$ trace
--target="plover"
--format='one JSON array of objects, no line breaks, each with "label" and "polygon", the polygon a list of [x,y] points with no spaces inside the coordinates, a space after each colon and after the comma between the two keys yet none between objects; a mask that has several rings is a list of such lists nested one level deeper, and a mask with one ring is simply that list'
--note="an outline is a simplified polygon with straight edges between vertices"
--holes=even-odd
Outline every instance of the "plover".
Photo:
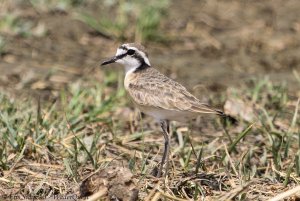
[{"label": "plover", "polygon": [[201,114],[215,114],[224,117],[228,116],[220,110],[215,109],[200,101],[183,86],[175,81],[164,75],[154,68],[151,65],[144,47],[142,45],[133,43],[128,44],[123,44],[118,48],[115,56],[103,62],[101,65],[106,65],[112,63],[118,63],[124,65],[126,74],[125,73],[124,85],[127,92],[128,92],[136,106],[140,109],[140,111],[155,118],[159,122],[162,129],[165,141],[163,155],[157,175],[159,178],[162,173],[163,167],[166,161],[165,174],[167,174],[168,168],[169,150],[170,144],[169,125],[169,121],[187,122],[195,118]]}]

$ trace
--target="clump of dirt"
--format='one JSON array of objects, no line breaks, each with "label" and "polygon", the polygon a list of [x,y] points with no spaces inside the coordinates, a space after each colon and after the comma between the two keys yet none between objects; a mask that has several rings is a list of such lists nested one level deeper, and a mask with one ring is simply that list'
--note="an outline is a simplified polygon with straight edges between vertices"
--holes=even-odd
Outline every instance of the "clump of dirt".
[{"label": "clump of dirt", "polygon": [[119,200],[130,201],[134,201],[138,199],[138,189],[136,186],[136,180],[133,176],[129,169],[121,167],[115,167],[104,168],[94,174],[83,181],[80,187],[80,196],[83,197],[89,196],[101,190],[105,192],[103,194],[108,195],[110,199]]}]

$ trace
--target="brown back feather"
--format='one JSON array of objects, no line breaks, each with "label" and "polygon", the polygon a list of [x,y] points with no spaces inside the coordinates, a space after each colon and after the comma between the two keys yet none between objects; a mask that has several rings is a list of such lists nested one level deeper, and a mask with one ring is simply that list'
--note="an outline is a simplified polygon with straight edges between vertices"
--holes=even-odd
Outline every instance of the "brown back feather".
[{"label": "brown back feather", "polygon": [[221,112],[205,104],[200,102],[197,98],[187,91],[185,87],[162,74],[154,68],[148,68],[135,72],[130,79],[130,83],[127,89],[129,93],[135,102],[141,105],[155,107],[164,109],[168,110],[187,111],[197,113],[206,113],[219,114]]}]

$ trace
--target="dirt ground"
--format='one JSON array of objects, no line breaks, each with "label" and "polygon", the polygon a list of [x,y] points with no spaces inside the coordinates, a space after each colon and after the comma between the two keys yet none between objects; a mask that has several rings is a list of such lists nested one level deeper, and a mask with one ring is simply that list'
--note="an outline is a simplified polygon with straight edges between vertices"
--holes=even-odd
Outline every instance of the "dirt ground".
[{"label": "dirt ground", "polygon": [[[210,98],[212,94],[217,96],[225,92],[228,88],[253,85],[254,79],[263,80],[266,76],[275,83],[284,83],[289,91],[289,95],[295,99],[300,96],[300,87],[294,72],[300,71],[300,0],[274,0],[270,1],[253,0],[249,1],[245,0],[200,0],[172,0],[161,23],[159,31],[165,38],[164,42],[142,41],[147,48],[151,64],[164,73],[182,83],[201,99],[206,100]],[[113,68],[117,68],[118,74],[124,73],[121,68],[114,65],[109,69],[102,69],[99,65],[102,60],[115,54],[116,49],[120,44],[135,41],[134,35],[129,35],[127,40],[105,37],[86,24],[76,18],[78,12],[89,12],[96,18],[101,18],[104,8],[101,1],[87,1],[78,7],[65,9],[52,8],[38,9],[28,1],[16,1],[0,1],[0,18],[9,13],[17,17],[24,30],[28,24],[29,30],[24,34],[16,33],[13,28],[0,23],[0,35],[5,41],[4,49],[0,54],[0,89],[3,93],[16,98],[27,97],[40,97],[46,101],[58,98],[61,90],[71,83],[83,79],[95,78],[101,82],[104,75]],[[122,178],[124,184],[131,186],[126,179],[131,180],[135,175],[118,167],[101,173],[100,177],[119,178],[119,172],[125,171],[126,178]],[[214,175],[201,175],[203,182],[210,181],[221,188],[223,178],[230,178],[225,174],[216,179]],[[273,191],[277,184],[269,188],[268,184],[274,182],[269,179],[263,185],[269,193]],[[187,179],[175,185],[183,185],[195,176],[182,174]],[[111,18],[115,15],[115,8],[111,7]],[[135,197],[136,193],[135,189],[129,189]],[[108,181],[109,185],[114,186],[114,180]],[[258,137],[252,140],[254,144],[258,142]],[[121,190],[116,188],[112,191],[117,193]],[[279,185],[278,189],[286,189]],[[86,187],[91,184],[87,182]]]},{"label": "dirt ground", "polygon": [[[206,85],[210,89],[224,89],[231,85],[236,85],[255,76],[261,77],[268,76],[273,80],[286,82],[291,89],[294,85],[295,81],[292,71],[300,68],[299,56],[300,52],[300,15],[299,11],[300,3],[296,0],[282,1],[278,0],[272,1],[211,1],[172,1],[167,16],[163,21],[161,31],[171,40],[166,45],[150,42],[145,43],[150,54],[150,58],[153,65],[185,84],[191,88],[196,85]],[[104,58],[114,54],[116,47],[122,42],[106,38],[93,34],[93,30],[85,24],[75,19],[72,13],[60,11],[37,11],[28,3],[23,5],[13,4],[7,6],[3,3],[2,8],[15,13],[25,22],[30,21],[33,25],[33,37],[23,37],[7,32],[1,32],[6,41],[5,51],[0,62],[1,76],[1,86],[13,89],[22,89],[21,82],[25,88],[47,88],[46,86],[34,86],[37,81],[46,79],[49,88],[58,88],[70,80],[80,78],[82,73],[92,68],[98,68],[99,62]],[[86,5],[84,9],[89,9],[97,15],[96,11],[101,9],[101,4],[94,2]],[[45,26],[46,35],[38,36],[38,30]]]}]

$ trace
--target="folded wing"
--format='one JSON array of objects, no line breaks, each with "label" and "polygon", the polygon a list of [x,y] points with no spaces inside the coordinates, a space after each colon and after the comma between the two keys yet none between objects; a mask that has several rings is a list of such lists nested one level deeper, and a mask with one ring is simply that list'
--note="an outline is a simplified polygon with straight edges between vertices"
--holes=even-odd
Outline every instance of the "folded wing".
[{"label": "folded wing", "polygon": [[129,94],[136,103],[141,105],[155,107],[164,109],[169,110],[183,111],[187,111],[197,113],[204,113],[221,114],[222,112],[210,107],[206,104],[200,102],[197,98],[187,91],[185,87],[174,81],[164,76],[163,82],[156,80],[151,79],[147,82],[142,82],[130,83],[128,89]]}]

